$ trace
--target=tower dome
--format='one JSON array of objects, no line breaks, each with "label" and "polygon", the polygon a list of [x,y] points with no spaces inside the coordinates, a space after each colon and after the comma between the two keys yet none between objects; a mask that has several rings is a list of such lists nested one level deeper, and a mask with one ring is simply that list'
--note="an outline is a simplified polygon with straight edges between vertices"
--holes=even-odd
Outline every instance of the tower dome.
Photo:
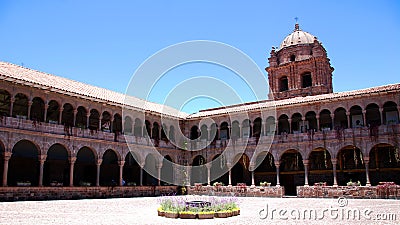
[{"label": "tower dome", "polygon": [[287,47],[300,44],[310,44],[314,42],[314,39],[316,39],[316,37],[309,33],[304,31],[300,30],[298,22],[297,24],[296,22],[294,31],[290,34],[282,41],[280,45],[279,50],[284,48]]}]

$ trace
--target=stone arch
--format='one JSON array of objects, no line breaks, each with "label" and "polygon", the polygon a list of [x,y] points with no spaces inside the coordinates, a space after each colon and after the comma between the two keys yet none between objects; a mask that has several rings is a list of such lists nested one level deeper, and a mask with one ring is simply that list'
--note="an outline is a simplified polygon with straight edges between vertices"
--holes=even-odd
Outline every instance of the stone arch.
[{"label": "stone arch", "polygon": [[0,116],[10,116],[11,99],[11,95],[8,91],[4,89],[0,89]]},{"label": "stone arch", "polygon": [[304,185],[304,169],[303,158],[301,154],[298,150],[294,149],[289,149],[281,153],[280,162],[280,184],[285,187],[285,195],[296,195],[296,186],[300,186]]},{"label": "stone arch", "polygon": [[89,129],[92,131],[97,131],[99,129],[99,125],[100,115],[98,110],[96,109],[92,109],[90,110],[89,123]]},{"label": "stone arch", "polygon": [[173,161],[171,157],[172,156],[166,155],[163,157],[163,161],[161,171],[161,180],[164,185],[173,184],[174,184],[173,164]]},{"label": "stone arch", "polygon": [[80,105],[77,109],[76,119],[75,124],[76,127],[82,128],[86,128],[87,126],[87,111],[85,107],[81,106]]},{"label": "stone arch", "polygon": [[200,139],[203,140],[208,140],[208,129],[206,124],[203,124],[201,127],[200,131],[201,135]]},{"label": "stone arch", "polygon": [[309,173],[308,175],[309,183],[312,184],[320,182],[327,182],[328,185],[333,185],[333,167],[331,159],[331,155],[329,151],[325,148],[321,147],[317,147],[319,148],[315,148],[310,152],[308,157],[309,161]]},{"label": "stone arch", "polygon": [[252,136],[252,132],[251,121],[248,119],[244,119],[246,120],[243,120],[241,125],[243,126],[241,126],[242,132],[242,137],[244,138],[248,138]]},{"label": "stone arch", "polygon": [[160,133],[159,135],[160,130],[159,130],[160,128],[158,123],[156,122],[153,123],[152,132],[151,130],[152,134],[152,139],[156,140],[160,140]]},{"label": "stone arch", "polygon": [[134,128],[134,136],[137,137],[142,137],[143,135],[143,128],[142,121],[138,118],[135,119]]},{"label": "stone arch", "polygon": [[236,120],[232,122],[232,126],[231,133],[232,139],[236,139],[241,138],[240,135],[240,131],[239,122]]},{"label": "stone arch", "polygon": [[388,101],[383,104],[383,113],[382,111],[383,116],[383,120],[384,124],[389,125],[398,124],[399,122],[399,114],[398,110],[397,105],[395,102],[391,101]]},{"label": "stone arch", "polygon": [[173,125],[171,125],[169,129],[169,141],[170,139],[173,143],[175,140],[175,129]]},{"label": "stone arch", "polygon": [[132,131],[134,130],[132,130],[133,126],[133,122],[130,116],[126,116],[124,120],[123,132],[125,135],[129,135],[133,133]]},{"label": "stone arch", "polygon": [[256,185],[260,183],[261,182],[266,182],[271,183],[276,186],[276,169],[274,156],[269,152],[265,152],[260,152],[256,157],[255,163],[256,167],[254,171],[255,183]]},{"label": "stone arch", "polygon": [[207,182],[207,170],[205,166],[206,162],[206,160],[202,155],[198,155],[192,158],[191,176],[190,179],[191,180],[191,184],[198,183],[205,183],[206,180]]},{"label": "stone arch", "polygon": [[96,185],[97,167],[96,168],[97,159],[96,152],[92,149],[88,147],[84,146],[84,147],[80,148],[76,154],[76,161],[74,167],[74,185],[77,186],[92,186]]},{"label": "stone arch", "polygon": [[226,122],[222,122],[220,126],[220,140],[228,140],[230,137],[229,127],[228,122],[224,121]]},{"label": "stone arch", "polygon": [[163,123],[161,127],[161,140],[166,141],[168,141],[167,134],[167,130],[168,132],[167,126]]},{"label": "stone arch", "polygon": [[15,99],[13,105],[13,117],[25,118],[26,119],[28,115],[28,102],[29,102],[28,98],[25,94],[19,93],[15,95]]},{"label": "stone arch", "polygon": [[108,149],[103,153],[101,166],[100,167],[100,185],[103,186],[117,186],[119,182],[119,169],[118,162],[120,159],[119,153],[116,151],[112,149]]},{"label": "stone arch", "polygon": [[334,112],[334,125],[335,129],[343,129],[348,128],[348,117],[347,117],[345,108],[341,107],[337,108],[336,108]]},{"label": "stone arch", "polygon": [[12,153],[11,157],[9,161],[8,176],[8,186],[15,186],[22,182],[33,186],[37,186],[39,181],[39,160],[38,158],[40,154],[40,150],[38,146],[34,143],[28,140],[24,139],[19,141],[14,145],[12,149]]},{"label": "stone arch", "polygon": [[123,168],[123,178],[126,182],[127,187],[128,186],[135,186],[140,184],[140,172],[141,168],[139,164],[140,160],[139,161],[140,158],[133,152],[129,151],[126,155],[125,158],[125,162]]},{"label": "stone arch", "polygon": [[266,133],[267,135],[271,135],[275,134],[276,130],[275,117],[271,116],[269,116],[266,120],[265,127],[266,125]]},{"label": "stone arch", "polygon": [[145,120],[145,126],[143,132],[143,136],[152,138],[151,133],[152,133],[151,128],[151,123],[147,120]]},{"label": "stone arch", "polygon": [[362,112],[362,108],[358,105],[355,105],[350,108],[350,122],[351,128],[360,127],[364,126],[364,121]]},{"label": "stone arch", "polygon": [[67,148],[63,144],[56,143],[49,147],[47,152],[47,156],[46,160],[44,164],[44,170],[43,185],[48,186],[58,186],[60,185],[65,186],[69,186],[70,172],[70,165],[68,160],[70,153]]},{"label": "stone arch", "polygon": [[399,173],[400,169],[400,153],[399,149],[392,145],[387,143],[380,143],[375,145],[370,149],[369,156],[369,167],[370,179],[371,185],[378,185],[380,181],[394,182],[399,185],[400,181]]},{"label": "stone arch", "polygon": [[228,184],[228,174],[227,161],[226,157],[222,154],[216,154],[212,159],[211,163],[211,167],[210,172],[211,176],[210,181],[213,182],[221,182],[225,184]]},{"label": "stone arch", "polygon": [[101,131],[110,132],[111,132],[112,128],[111,125],[111,114],[107,111],[103,111],[101,118],[102,118],[101,121]]},{"label": "stone arch", "polygon": [[359,181],[365,183],[366,181],[364,160],[362,151],[354,145],[346,145],[339,150],[337,154],[337,175],[338,185],[346,186],[344,185],[351,180],[355,182]]},{"label": "stone arch", "polygon": [[69,127],[70,125],[71,127],[73,126],[74,112],[74,108],[71,103],[66,103],[63,105],[62,118],[61,123],[64,125]]},{"label": "stone arch", "polygon": [[215,146],[215,141],[219,139],[219,133],[217,128],[217,124],[216,123],[212,123],[210,127],[210,142],[211,140],[213,145],[214,144]]},{"label": "stone arch", "polygon": [[196,140],[200,135],[198,131],[198,129],[199,131],[198,126],[195,125],[191,127],[190,132],[190,139],[192,140]]},{"label": "stone arch", "polygon": [[157,173],[157,168],[156,168],[158,164],[157,159],[153,154],[147,154],[147,156],[145,158],[144,170],[143,175],[143,181],[145,185],[157,185],[158,182],[156,177],[154,177]]},{"label": "stone arch", "polygon": [[373,127],[381,125],[381,115],[379,110],[379,106],[375,103],[371,103],[367,105],[365,109],[366,111],[366,115],[365,113],[366,119],[366,125],[370,127]]},{"label": "stone arch", "polygon": [[239,183],[246,183],[247,185],[251,185],[251,175],[249,169],[250,164],[250,160],[248,156],[244,153],[243,154],[239,154],[234,157],[233,163],[236,163],[232,166],[231,170],[232,178],[232,183],[233,185],[237,185]]},{"label": "stone arch", "polygon": [[299,113],[294,113],[291,118],[291,127],[292,133],[297,133],[304,132],[303,124],[302,119],[302,115]]},{"label": "stone arch", "polygon": [[253,121],[253,135],[251,136],[258,138],[262,135],[263,130],[262,129],[262,118],[258,117]]},{"label": "stone arch", "polygon": [[58,101],[54,100],[50,100],[48,103],[48,107],[47,111],[46,122],[54,124],[58,124],[59,123],[60,105]]},{"label": "stone arch", "polygon": [[306,125],[309,130],[318,130],[317,123],[316,113],[313,111],[308,111],[305,115]]},{"label": "stone arch", "polygon": [[114,116],[112,124],[112,132],[116,133],[117,134],[121,134],[123,126],[122,128],[122,117],[119,113],[115,113]]},{"label": "stone arch", "polygon": [[332,123],[332,119],[330,110],[326,109],[324,109],[320,112],[319,116],[319,120],[320,130],[322,130],[327,129],[332,130],[333,126]]},{"label": "stone arch", "polygon": [[289,117],[285,114],[283,114],[279,116],[278,121],[278,134],[283,134],[287,133],[286,134],[290,132],[290,126],[288,121]]},{"label": "stone arch", "polygon": [[44,122],[45,104],[43,100],[39,97],[34,97],[32,101],[30,116],[30,119],[34,121],[37,121]]}]

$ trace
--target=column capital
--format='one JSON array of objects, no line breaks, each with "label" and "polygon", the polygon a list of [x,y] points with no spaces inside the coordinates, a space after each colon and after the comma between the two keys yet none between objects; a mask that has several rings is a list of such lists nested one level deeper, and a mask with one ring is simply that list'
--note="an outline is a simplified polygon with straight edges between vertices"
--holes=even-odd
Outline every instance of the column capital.
[{"label": "column capital", "polygon": [[100,166],[102,162],[102,159],[97,159],[96,164],[98,166]]},{"label": "column capital", "polygon": [[47,155],[46,154],[42,154],[38,156],[38,158],[40,162],[40,163],[44,163],[46,161]]},{"label": "column capital", "polygon": [[364,163],[365,162],[369,162],[369,158],[370,160],[369,156],[363,156]]},{"label": "column capital", "polygon": [[75,163],[77,158],[75,157],[69,157],[68,159],[71,164],[74,164]]},{"label": "column capital", "polygon": [[366,110],[364,108],[362,111],[362,114],[366,114]]},{"label": "column capital", "polygon": [[119,160],[118,163],[119,166],[123,166],[125,163],[125,161],[123,160]]},{"label": "column capital", "polygon": [[331,158],[331,161],[334,166],[337,162],[337,159],[335,158]]},{"label": "column capital", "polygon": [[330,114],[331,118],[334,118],[335,114],[333,113]]},{"label": "column capital", "polygon": [[30,100],[28,102],[28,106],[32,106],[33,102],[34,101]]},{"label": "column capital", "polygon": [[281,167],[280,166],[280,161],[275,161],[274,163],[277,168]]},{"label": "column capital", "polygon": [[309,164],[309,160],[308,159],[304,159],[302,160],[304,165],[308,165]]},{"label": "column capital", "polygon": [[12,154],[12,152],[10,152],[6,151],[8,152],[3,152],[3,155],[5,160],[9,160],[11,158]]},{"label": "column capital", "polygon": [[351,114],[348,110],[346,113],[346,116],[350,116]]}]

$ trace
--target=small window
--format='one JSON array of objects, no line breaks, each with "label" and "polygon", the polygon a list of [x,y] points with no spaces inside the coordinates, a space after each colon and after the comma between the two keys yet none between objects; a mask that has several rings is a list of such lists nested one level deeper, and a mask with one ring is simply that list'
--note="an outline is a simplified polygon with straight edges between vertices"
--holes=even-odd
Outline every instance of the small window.
[{"label": "small window", "polygon": [[288,89],[288,80],[286,76],[284,78],[283,76],[280,80],[280,91],[287,91]]},{"label": "small window", "polygon": [[296,55],[291,55],[290,57],[290,61],[293,62],[294,62],[296,57],[294,56]]},{"label": "small window", "polygon": [[311,87],[312,85],[312,78],[310,73],[307,73],[303,75],[302,78],[302,87],[304,88]]}]

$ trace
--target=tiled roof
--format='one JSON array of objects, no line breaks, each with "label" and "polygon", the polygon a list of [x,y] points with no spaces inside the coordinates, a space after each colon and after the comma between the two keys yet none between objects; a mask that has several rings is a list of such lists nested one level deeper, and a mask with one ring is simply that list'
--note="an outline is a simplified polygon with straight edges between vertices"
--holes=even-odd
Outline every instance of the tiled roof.
[{"label": "tiled roof", "polygon": [[71,95],[78,95],[83,98],[96,99],[102,101],[110,102],[119,105],[123,105],[127,103],[127,105],[138,110],[144,110],[159,113],[170,116],[181,118],[185,118],[188,114],[179,111],[174,108],[132,97],[125,101],[125,94],[120,93],[80,82],[61,77],[27,68],[17,65],[5,62],[0,62],[0,79],[31,85],[44,89],[57,92],[65,92]]},{"label": "tiled roof", "polygon": [[208,116],[230,113],[245,112],[243,111],[254,110],[267,109],[273,107],[277,107],[277,108],[295,104],[310,103],[323,101],[327,101],[335,99],[342,99],[348,97],[355,97],[370,94],[387,92],[391,91],[400,92],[400,83],[396,84],[392,84],[357,90],[334,93],[302,97],[298,97],[280,100],[274,101],[262,101],[229,106],[225,107],[221,107],[213,109],[203,110],[195,114],[191,114],[188,118],[194,118]]},{"label": "tiled roof", "polygon": [[57,92],[66,92],[66,94],[82,96],[82,98],[95,99],[102,101],[110,102],[119,105],[127,105],[138,110],[145,110],[183,119],[192,119],[206,116],[210,116],[231,113],[242,112],[250,110],[267,109],[273,107],[282,107],[290,105],[323,101],[327,101],[335,99],[341,99],[346,97],[359,96],[375,93],[381,93],[391,91],[400,92],[400,83],[358,90],[303,97],[298,97],[275,101],[264,100],[257,102],[252,102],[205,110],[190,115],[168,106],[143,100],[135,97],[130,97],[126,100],[124,94],[61,77],[26,68],[13,64],[5,62],[0,62],[0,79],[7,80],[19,83],[23,83],[37,86],[39,88],[46,89]]}]

